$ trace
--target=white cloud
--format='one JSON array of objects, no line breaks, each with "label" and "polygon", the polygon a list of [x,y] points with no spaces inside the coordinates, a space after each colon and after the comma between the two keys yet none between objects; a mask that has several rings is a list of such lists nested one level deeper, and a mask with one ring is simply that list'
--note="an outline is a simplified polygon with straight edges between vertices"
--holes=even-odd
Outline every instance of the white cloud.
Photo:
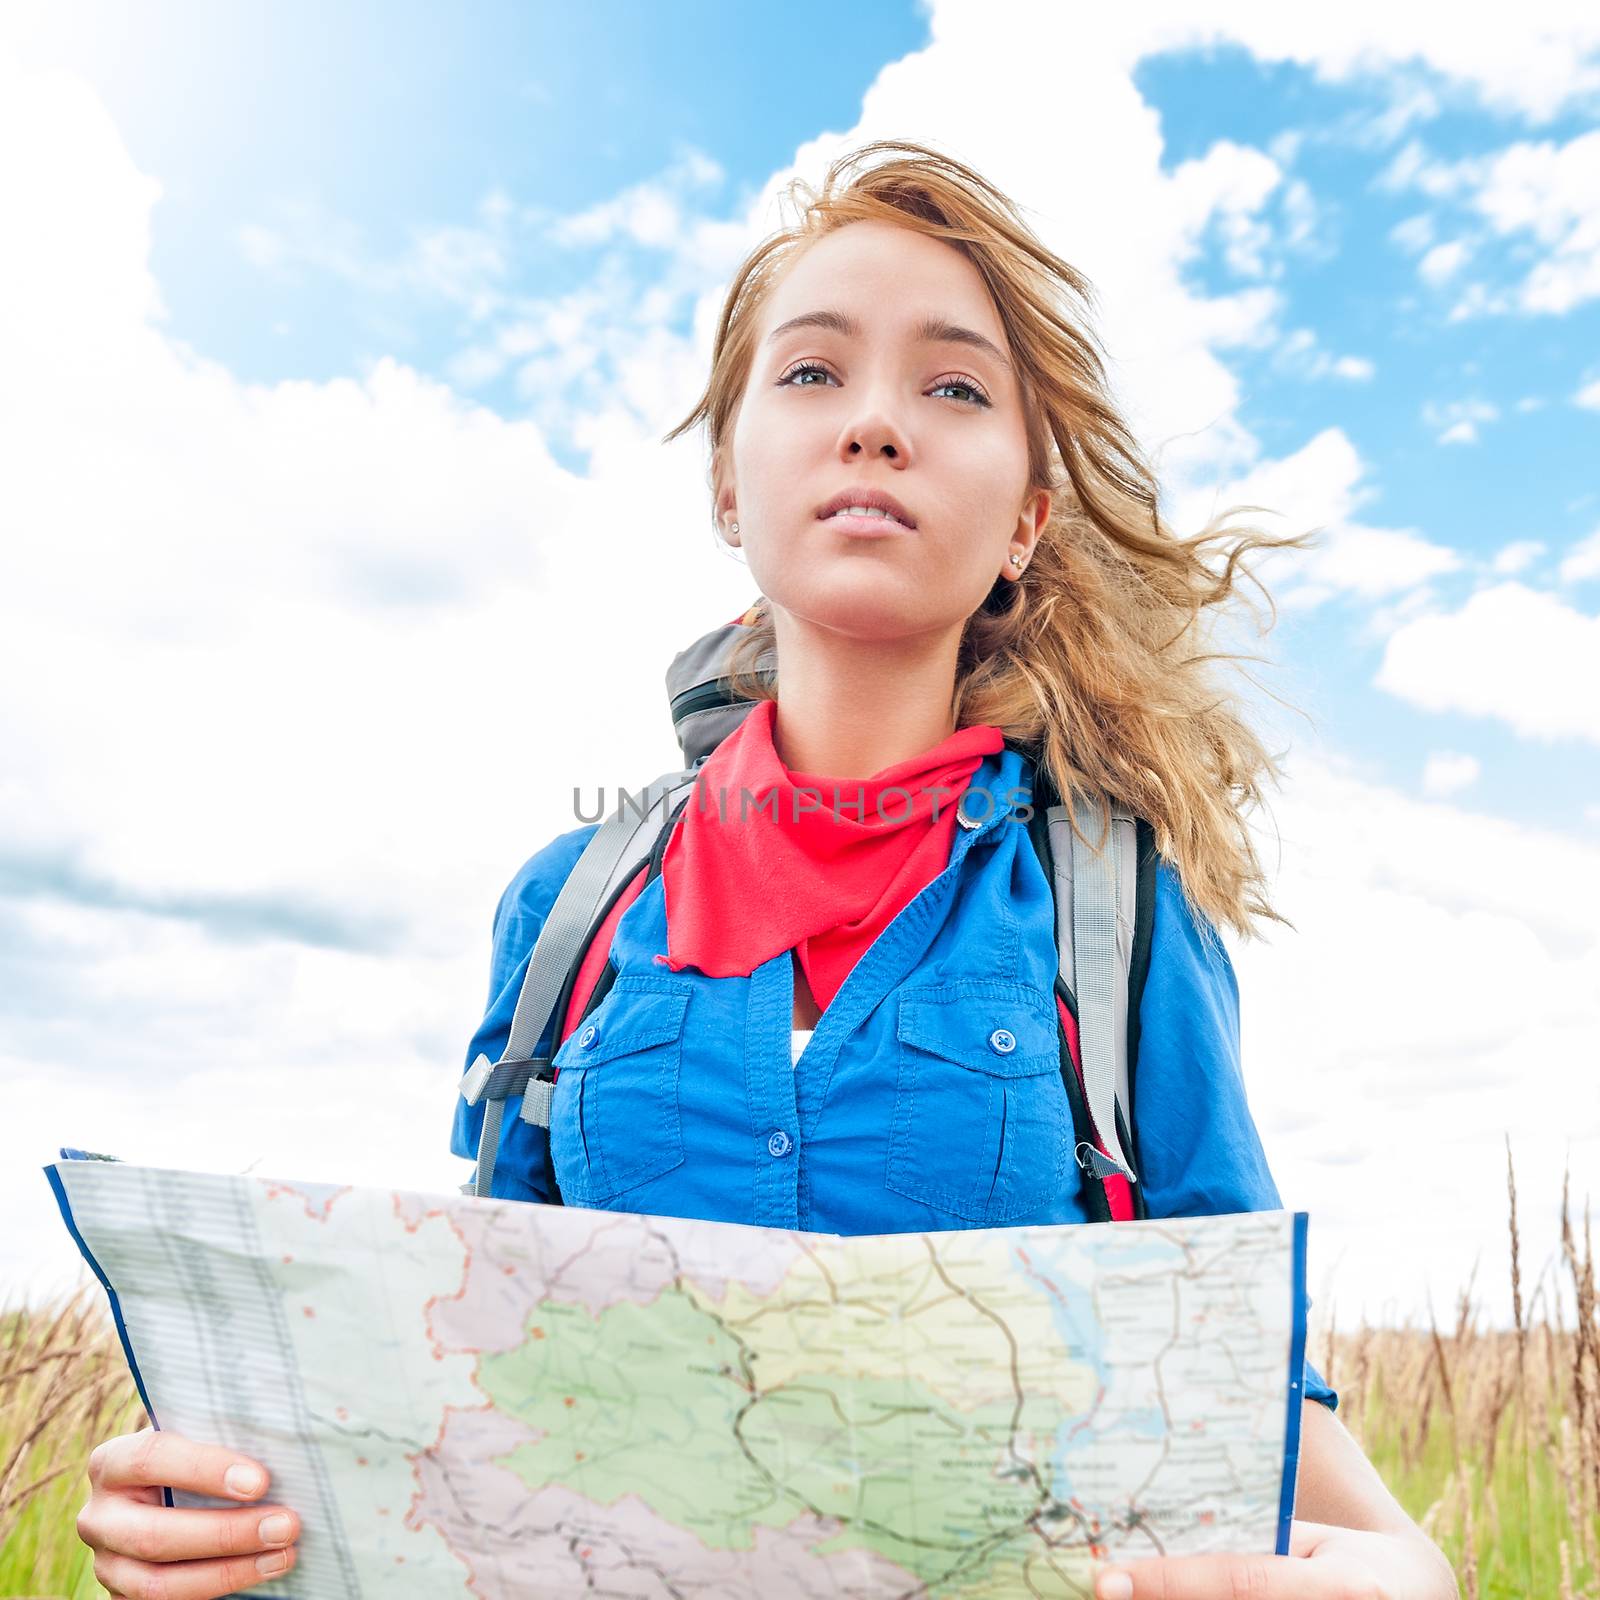
[{"label": "white cloud", "polygon": [[1533,540],[1518,540],[1503,546],[1492,559],[1491,570],[1500,575],[1513,575],[1524,570],[1546,552],[1545,543]]},{"label": "white cloud", "polygon": [[[1291,151],[1225,147],[1167,173],[1158,121],[1130,74],[1149,53],[1229,41],[1342,81],[1417,60],[1496,105],[1546,117],[1583,89],[1583,24],[1440,30],[1391,7],[1286,8],[1261,1],[1220,20],[1176,4],[1079,16],[1048,7],[1001,26],[990,7],[935,4],[928,47],[879,74],[856,127],[808,143],[734,220],[702,214],[714,168],[690,152],[655,180],[561,225],[491,193],[470,225],[419,232],[397,262],[381,262],[337,219],[288,212],[255,219],[238,241],[264,269],[332,271],[366,287],[453,302],[478,324],[456,367],[462,384],[510,373],[534,412],[511,423],[392,359],[333,382],[249,385],[165,338],[148,248],[159,183],[137,171],[101,104],[78,82],[0,74],[0,212],[27,246],[0,254],[0,423],[8,448],[0,524],[29,534],[0,597],[0,738],[12,761],[0,793],[0,834],[16,853],[0,909],[0,955],[25,978],[0,1075],[23,1113],[5,1124],[6,1271],[16,1276],[70,1259],[33,1163],[74,1140],[138,1158],[442,1186],[458,1179],[443,1144],[461,1052],[480,1011],[493,899],[523,857],[570,824],[570,777],[635,784],[676,760],[659,679],[672,652],[751,598],[745,569],[710,546],[699,443],[655,444],[697,394],[730,267],[774,223],[769,202],[795,172],[813,180],[838,147],[911,129],[950,148],[1028,206],[1050,242],[1097,283],[1119,391],[1192,505],[1220,478],[1331,532],[1299,591],[1404,598],[1461,558],[1410,530],[1364,527],[1360,456],[1336,429],[1271,462],[1238,417],[1239,381],[1218,352],[1272,343],[1284,300],[1268,282],[1210,295],[1183,276],[1217,225],[1240,272],[1270,276],[1274,252],[1314,241],[1318,197],[1282,179]],[[1449,832],[1460,852],[1445,871],[1433,856],[1440,824],[1381,791],[1330,781],[1299,813],[1331,843],[1308,874],[1348,895],[1317,921],[1320,945],[1286,951],[1285,995],[1370,991],[1372,949],[1359,941],[1400,872],[1407,935],[1466,929],[1462,947],[1499,949],[1531,995],[1570,995],[1593,946],[1570,901],[1530,901],[1527,878],[1479,886],[1464,913],[1461,866],[1505,845],[1492,820]],[[1357,1098],[1327,1096],[1330,1081],[1367,1086],[1368,1061],[1335,1029],[1311,1042],[1256,982],[1256,1062],[1281,1061],[1288,1099],[1264,1093],[1275,1164],[1290,1204],[1316,1203],[1320,1242],[1344,1228],[1360,1282],[1382,1282],[1392,1223],[1373,1185],[1332,1181],[1329,1159],[1371,1125]],[[1461,1032],[1450,984],[1401,994],[1391,955],[1377,1059],[1401,1094],[1381,1137],[1434,1147],[1440,1110],[1394,1068],[1436,1071]],[[540,300],[516,292],[511,268],[527,230],[546,227],[599,257],[578,292]],[[1460,1128],[1486,1128],[1508,1104],[1509,1060],[1485,1052],[1479,1035]],[[1540,1014],[1542,1062],[1593,1057],[1587,1015],[1558,1005]],[[1048,105],[1014,94],[1009,73],[1019,27],[1053,65]],[[1420,1239],[1465,1217],[1458,1170],[1440,1168],[1442,1203],[1408,1212]],[[559,468],[545,443],[557,427],[593,455],[582,479]],[[120,1076],[96,1072],[114,1018]],[[1095,149],[1097,160],[1062,168],[1061,148]]]},{"label": "white cloud", "polygon": [[1574,396],[1574,403],[1584,408],[1600,410],[1600,379],[1596,379],[1580,388]]},{"label": "white cloud", "polygon": [[1436,245],[1427,251],[1418,263],[1418,272],[1425,282],[1433,286],[1441,285],[1458,272],[1471,253],[1471,246],[1467,241],[1458,239]]},{"label": "white cloud", "polygon": [[[1576,1194],[1600,1188],[1600,1097],[1594,1093],[1592,1067],[1600,1042],[1600,842],[1519,825],[1443,802],[1405,797],[1324,755],[1306,751],[1293,761],[1261,850],[1275,872],[1274,903],[1297,926],[1233,948],[1241,995],[1244,1064],[1249,1094],[1286,1204],[1311,1212],[1309,1287],[1323,1313],[1336,1298],[1340,1325],[1423,1314],[1428,1289],[1437,1307],[1451,1304],[1481,1255],[1475,1293],[1498,1324],[1510,1324],[1504,1138],[1509,1135],[1516,1164],[1525,1273],[1556,1246],[1561,1170],[1570,1160]],[[1441,1200],[1393,1205],[1394,1184]]]},{"label": "white cloud", "polygon": [[1577,739],[1600,743],[1600,700],[1592,688],[1600,679],[1600,618],[1582,614],[1555,596],[1508,581],[1476,592],[1457,611],[1433,613],[1406,623],[1390,636],[1375,685],[1427,710],[1459,712],[1498,719],[1525,736],[1548,740]]},{"label": "white cloud", "polygon": [[1294,177],[1284,188],[1282,205],[1284,218],[1283,246],[1290,251],[1326,255],[1330,249],[1321,238],[1325,222],[1323,211],[1305,180]]},{"label": "white cloud", "polygon": [[1500,414],[1497,405],[1476,398],[1445,403],[1427,402],[1422,409],[1422,419],[1430,428],[1440,430],[1437,434],[1437,442],[1445,444],[1477,442],[1479,425],[1496,420]]},{"label": "white cloud", "polygon": [[[413,228],[406,250],[391,259],[377,254],[367,245],[360,228],[305,199],[279,199],[271,222],[250,219],[236,226],[232,237],[244,260],[263,271],[298,282],[309,271],[337,278],[360,289],[366,298],[389,299],[400,297],[437,300],[460,308],[474,321],[499,313],[509,302],[507,290],[515,217],[506,210],[503,196],[492,192],[481,203],[477,225],[443,224]],[[374,321],[390,313],[374,305],[368,309]]]},{"label": "white cloud", "polygon": [[[1400,123],[1431,114],[1435,86],[1442,78],[1452,90],[1467,89],[1490,107],[1544,122],[1600,89],[1600,24],[1592,7],[1567,0],[1535,0],[1514,12],[1483,12],[1469,25],[1455,25],[1432,6],[1397,7],[1378,0],[1358,0],[1336,7],[1282,7],[1265,0],[1247,0],[1202,12],[1174,0],[1108,15],[1100,25],[1106,32],[1139,38],[1147,49],[1239,43],[1262,60],[1297,61],[1328,81],[1381,78],[1398,87],[1395,106],[1410,105],[1407,116],[1394,118],[1382,133],[1393,138]],[[1418,83],[1418,66],[1437,76],[1434,84]],[[998,24],[992,7],[981,13],[991,27]],[[1085,31],[1075,18],[1074,38]]]},{"label": "white cloud", "polygon": [[1425,84],[1405,82],[1397,73],[1390,78],[1391,105],[1374,117],[1360,116],[1365,144],[1382,146],[1389,144],[1400,137],[1414,122],[1431,120],[1438,115],[1441,108],[1437,95]]},{"label": "white cloud", "polygon": [[570,247],[603,243],[620,237],[654,249],[669,250],[678,246],[695,221],[685,213],[686,201],[695,191],[718,186],[726,179],[723,167],[705,153],[690,149],[681,152],[659,176],[632,186],[613,197],[578,214],[559,219],[548,232],[552,242]]},{"label": "white cloud", "polygon": [[[712,627],[753,595],[744,566],[710,553],[699,447],[602,433],[593,476],[578,480],[553,461],[538,426],[501,418],[389,358],[357,379],[250,385],[165,338],[148,259],[157,185],[137,172],[99,103],[72,79],[21,76],[0,62],[0,208],[27,246],[0,252],[0,430],[8,443],[0,522],[10,533],[0,604],[0,880],[0,991],[8,997],[0,1095],[28,1113],[6,1120],[0,1283],[68,1263],[37,1165],[64,1142],[204,1167],[262,1163],[446,1187],[460,1180],[444,1143],[461,1055],[482,1010],[494,900],[523,859],[574,821],[572,779],[636,786],[677,760],[660,675],[697,617]],[[689,377],[690,358],[656,348],[656,373]]]},{"label": "white cloud", "polygon": [[1180,526],[1197,526],[1215,513],[1233,505],[1263,508],[1272,515],[1249,518],[1277,534],[1320,530],[1319,542],[1309,550],[1270,556],[1259,561],[1257,570],[1284,608],[1309,609],[1343,594],[1369,602],[1401,593],[1463,566],[1461,555],[1410,530],[1370,526],[1357,520],[1354,513],[1371,495],[1358,452],[1341,429],[1324,429],[1293,455],[1261,464],[1217,489],[1192,489],[1174,501]]},{"label": "white cloud", "polygon": [[1407,253],[1421,254],[1431,245],[1435,236],[1435,225],[1432,216],[1427,213],[1419,213],[1395,225],[1390,231],[1389,237]]},{"label": "white cloud", "polygon": [[1561,579],[1565,582],[1575,582],[1600,577],[1600,526],[1595,531],[1571,548],[1563,559],[1560,568]]},{"label": "white cloud", "polygon": [[1332,377],[1349,382],[1369,382],[1376,372],[1375,364],[1368,358],[1349,355],[1335,356],[1320,347],[1314,332],[1308,328],[1298,328],[1286,335],[1276,346],[1273,353],[1274,364],[1282,370],[1306,379],[1315,380]]},{"label": "white cloud", "polygon": [[[1519,282],[1510,285],[1479,281],[1467,286],[1453,313],[1457,317],[1518,310],[1528,313],[1562,314],[1600,295],[1600,215],[1593,198],[1600,190],[1600,129],[1560,144],[1550,141],[1514,143],[1493,154],[1450,162],[1433,159],[1415,142],[1402,151],[1385,174],[1384,184],[1393,189],[1415,188],[1436,199],[1448,199],[1480,217],[1492,233],[1521,247],[1518,254],[1536,253],[1536,261]],[[1429,249],[1419,263],[1420,276],[1437,286],[1457,275],[1472,247],[1462,239]]]},{"label": "white cloud", "polygon": [[1367,526],[1359,523],[1344,523],[1331,531],[1323,548],[1310,558],[1308,576],[1368,600],[1398,593],[1440,575],[1458,570],[1463,563],[1457,552],[1433,542],[1410,530]]},{"label": "white cloud", "polygon": [[1471,786],[1481,775],[1481,764],[1475,757],[1462,753],[1439,751],[1430,753],[1424,768],[1422,779],[1423,792],[1431,798],[1445,798]]}]

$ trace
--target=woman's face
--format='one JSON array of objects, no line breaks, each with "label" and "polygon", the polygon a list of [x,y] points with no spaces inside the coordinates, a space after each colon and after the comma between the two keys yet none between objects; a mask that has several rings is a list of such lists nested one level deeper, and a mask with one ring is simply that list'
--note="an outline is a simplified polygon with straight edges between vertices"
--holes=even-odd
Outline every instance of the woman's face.
[{"label": "woman's face", "polygon": [[[1046,491],[1028,492],[1027,447],[1020,391],[998,315],[980,274],[966,257],[944,242],[891,223],[869,220],[844,227],[811,245],[776,286],[762,310],[758,344],[721,473],[716,507],[723,537],[742,546],[761,593],[792,615],[848,635],[883,640],[960,626],[982,602],[998,575],[1016,574],[1007,557],[1014,551],[1026,562],[1050,506]],[[914,519],[915,527],[867,534],[817,516],[837,494],[884,490]],[[791,321],[826,312],[835,326]],[[924,322],[946,325],[929,337]]]}]

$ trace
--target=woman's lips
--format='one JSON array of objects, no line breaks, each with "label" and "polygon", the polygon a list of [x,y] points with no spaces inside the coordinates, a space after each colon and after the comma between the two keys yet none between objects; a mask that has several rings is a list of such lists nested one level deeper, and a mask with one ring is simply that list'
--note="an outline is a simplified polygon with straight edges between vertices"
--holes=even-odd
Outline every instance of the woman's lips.
[{"label": "woman's lips", "polygon": [[876,515],[853,515],[846,513],[837,513],[829,517],[818,519],[841,532],[857,536],[882,537],[894,534],[908,534],[912,530],[897,520],[889,517]]}]

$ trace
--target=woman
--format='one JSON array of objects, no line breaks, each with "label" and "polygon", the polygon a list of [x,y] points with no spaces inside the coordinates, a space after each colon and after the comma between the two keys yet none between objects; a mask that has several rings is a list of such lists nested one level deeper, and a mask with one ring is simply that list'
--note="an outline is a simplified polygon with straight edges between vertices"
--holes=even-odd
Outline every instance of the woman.
[{"label": "woman", "polygon": [[[589,1024],[566,1015],[548,1129],[510,1114],[500,1131],[494,1193],[596,1206],[850,1232],[1084,1220],[1058,1078],[1042,1047],[1056,958],[1049,888],[1013,804],[1041,775],[1061,794],[1115,795],[1151,825],[1161,857],[1139,1052],[1138,1180],[1150,1216],[1276,1208],[1279,1202],[1242,1094],[1233,975],[1214,928],[1274,916],[1243,817],[1274,765],[1212,677],[1206,625],[1233,599],[1242,555],[1291,542],[1219,524],[1183,542],[1159,518],[1155,483],[1117,412],[1080,312],[1088,286],[1029,233],[1007,200],[958,162],[907,143],[870,145],[836,164],[794,228],[763,243],[736,277],[723,312],[707,393],[674,435],[706,421],[717,528],[746,555],[761,592],[743,665],[774,653],[776,676],[739,676],[756,705],[714,752],[653,876],[613,928],[611,988]],[[1443,1556],[1396,1503],[1335,1414],[1336,1397],[1308,1365],[1291,1555],[1137,1560],[1098,1575],[1098,1597],[1367,1596],[1443,1600],[1458,1593]],[[189,1511],[159,1505],[161,1483],[257,1502],[266,1473],[223,1449],[145,1433],[108,1441],[91,1458],[92,1493],[78,1524],[114,1594],[224,1595],[292,1564],[293,1510]],[[490,1007],[469,1054],[499,1055],[531,944],[592,829],[574,829],[538,852],[507,888],[496,917]],[[1001,1075],[915,1054],[921,1027],[990,1040]],[[842,803],[797,821],[795,791],[835,784]],[[474,1153],[483,1109],[461,1105],[453,1147]],[[980,825],[958,815],[958,799],[975,786],[994,797]]]}]

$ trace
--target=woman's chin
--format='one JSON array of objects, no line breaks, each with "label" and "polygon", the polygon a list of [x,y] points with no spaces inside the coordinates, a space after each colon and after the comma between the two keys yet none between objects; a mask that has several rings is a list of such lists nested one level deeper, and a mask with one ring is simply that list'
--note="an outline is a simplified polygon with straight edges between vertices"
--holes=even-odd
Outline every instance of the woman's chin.
[{"label": "woman's chin", "polygon": [[916,604],[916,596],[897,594],[900,585],[885,581],[880,573],[870,583],[844,582],[828,586],[826,594],[813,585],[790,606],[777,596],[768,596],[796,622],[832,633],[868,641],[888,641],[912,636],[945,626],[947,618],[926,616]]}]

